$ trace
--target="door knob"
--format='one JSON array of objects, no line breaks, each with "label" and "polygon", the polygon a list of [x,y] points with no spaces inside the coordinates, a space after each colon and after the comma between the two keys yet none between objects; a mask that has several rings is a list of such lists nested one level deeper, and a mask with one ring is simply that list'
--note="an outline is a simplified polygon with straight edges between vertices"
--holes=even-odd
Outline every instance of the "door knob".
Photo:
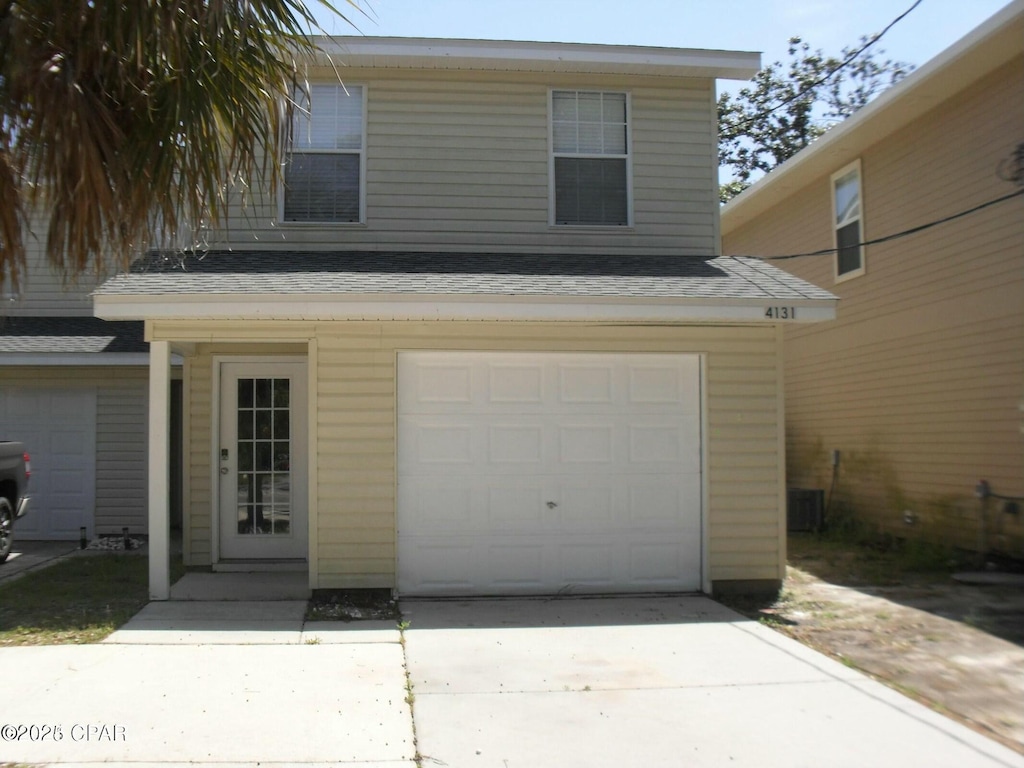
[{"label": "door knob", "polygon": [[219,472],[223,475],[227,475],[229,472],[229,468],[227,467],[221,467]]}]

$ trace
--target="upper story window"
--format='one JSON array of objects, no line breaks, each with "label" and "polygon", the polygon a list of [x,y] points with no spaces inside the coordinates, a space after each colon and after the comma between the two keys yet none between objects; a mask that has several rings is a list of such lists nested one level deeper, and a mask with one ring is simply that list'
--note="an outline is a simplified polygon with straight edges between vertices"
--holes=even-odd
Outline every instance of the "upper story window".
[{"label": "upper story window", "polygon": [[856,161],[832,175],[833,224],[835,233],[836,261],[836,275],[837,279],[863,274],[865,269],[864,258],[862,216],[862,198],[860,162]]},{"label": "upper story window", "polygon": [[282,217],[284,222],[362,222],[365,128],[364,88],[360,86],[346,86],[339,84],[314,84],[299,94],[293,119],[291,141],[285,166]]},{"label": "upper story window", "polygon": [[630,222],[630,164],[628,128],[629,114],[627,93],[554,90],[551,95],[553,223],[557,225],[591,225],[628,226]]}]

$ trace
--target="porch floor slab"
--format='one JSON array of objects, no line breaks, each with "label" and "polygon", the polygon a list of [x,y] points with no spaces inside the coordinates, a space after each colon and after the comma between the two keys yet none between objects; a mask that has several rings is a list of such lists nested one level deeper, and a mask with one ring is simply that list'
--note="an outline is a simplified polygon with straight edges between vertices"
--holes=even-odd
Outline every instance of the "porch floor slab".
[{"label": "porch floor slab", "polygon": [[277,571],[273,572],[188,572],[171,587],[171,601],[286,601],[307,600],[311,595],[308,583],[308,574],[304,572]]}]

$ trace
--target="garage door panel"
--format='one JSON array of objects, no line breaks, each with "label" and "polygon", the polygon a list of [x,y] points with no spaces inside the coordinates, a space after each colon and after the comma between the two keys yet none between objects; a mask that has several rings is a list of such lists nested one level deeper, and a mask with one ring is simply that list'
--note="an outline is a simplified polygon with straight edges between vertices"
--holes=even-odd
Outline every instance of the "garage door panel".
[{"label": "garage door panel", "polygon": [[95,495],[96,391],[91,389],[34,389],[20,388],[0,390],[0,413],[4,413],[3,438],[22,442],[31,456],[33,473],[28,487],[32,500],[29,514],[17,522],[17,537],[24,539],[78,539],[80,528],[85,526],[88,536],[93,534]]},{"label": "garage door panel", "polygon": [[677,365],[634,365],[628,370],[628,392],[629,402],[636,404],[663,404],[682,405],[684,396],[683,378]]},{"label": "garage door panel", "polygon": [[554,545],[555,553],[554,561],[558,564],[560,580],[563,584],[578,587],[588,587],[595,591],[610,589],[615,580],[615,555],[614,546],[606,541],[598,540]]},{"label": "garage door panel", "polygon": [[509,404],[514,404],[519,407],[530,405],[538,406],[544,401],[545,373],[544,366],[540,364],[505,364],[497,363],[486,367],[488,386],[486,402],[494,407]]},{"label": "garage door panel", "polygon": [[[398,553],[399,561],[408,564],[404,577],[409,584],[416,584],[424,594],[470,594],[475,584],[467,577],[477,571],[474,561],[474,543],[465,537],[455,540],[440,540],[435,537],[424,539],[411,537],[399,543]],[[429,563],[429,568],[419,565]]]},{"label": "garage door panel", "polygon": [[403,482],[399,497],[399,506],[403,508],[402,531],[411,535],[432,530],[438,527],[445,529],[467,528],[472,522],[473,489],[461,483],[445,483],[443,477],[428,478],[419,476]]},{"label": "garage door panel", "polygon": [[564,464],[592,464],[597,463],[607,465],[615,461],[616,428],[614,424],[591,424],[589,425],[563,425],[558,427],[559,461]]},{"label": "garage door panel", "polygon": [[478,426],[486,436],[486,452],[480,459],[486,458],[487,464],[493,467],[509,464],[523,465],[528,464],[539,466],[545,461],[545,430],[543,424],[479,424]]},{"label": "garage door panel", "polygon": [[78,506],[62,507],[52,504],[48,508],[49,530],[52,538],[75,539],[79,538],[79,530],[82,517],[82,509]]},{"label": "garage door panel", "polygon": [[700,583],[695,574],[691,575],[690,581],[680,581],[680,573],[683,569],[680,550],[670,543],[662,541],[635,541],[629,543],[629,581],[635,585],[653,589],[699,589]]},{"label": "garage door panel", "polygon": [[445,424],[435,423],[408,425],[415,433],[413,453],[408,457],[412,465],[429,466],[435,464],[462,465],[473,465],[475,452],[473,444],[474,430],[470,424]]},{"label": "garage door panel", "polygon": [[[620,592],[700,588],[702,541],[699,358],[680,355],[420,352],[399,354],[398,417],[398,486],[399,592],[406,594],[518,594],[567,592]],[[433,565],[431,558],[451,558]]]},{"label": "garage door panel", "polygon": [[532,537],[521,539],[510,537],[502,537],[497,541],[481,547],[479,553],[481,566],[486,566],[486,577],[482,580],[483,592],[492,594],[533,592],[542,589],[545,583],[545,560],[544,545]]},{"label": "garage door panel", "polygon": [[498,478],[488,483],[486,478],[480,478],[477,482],[486,483],[489,487],[484,491],[487,503],[472,511],[477,521],[477,525],[470,524],[470,528],[482,531],[492,531],[496,534],[507,532],[535,531],[544,523],[545,495],[544,487],[539,483],[535,482],[523,484],[509,482],[504,478]]},{"label": "garage door panel", "polygon": [[615,367],[609,363],[601,365],[582,363],[562,363],[556,364],[558,368],[559,394],[558,402],[564,405],[594,404],[609,405],[615,401],[616,390],[615,383]]},{"label": "garage door panel", "polygon": [[436,408],[452,404],[464,406],[471,404],[473,393],[472,385],[473,377],[473,366],[467,363],[459,364],[431,363],[425,362],[413,371],[405,387],[405,394],[412,402]]},{"label": "garage door panel", "polygon": [[557,511],[561,530],[586,530],[610,533],[621,526],[621,516],[616,513],[621,507],[622,489],[603,484],[599,486],[575,484],[569,481],[563,481],[558,491],[551,494],[559,499],[559,506],[552,512]]}]

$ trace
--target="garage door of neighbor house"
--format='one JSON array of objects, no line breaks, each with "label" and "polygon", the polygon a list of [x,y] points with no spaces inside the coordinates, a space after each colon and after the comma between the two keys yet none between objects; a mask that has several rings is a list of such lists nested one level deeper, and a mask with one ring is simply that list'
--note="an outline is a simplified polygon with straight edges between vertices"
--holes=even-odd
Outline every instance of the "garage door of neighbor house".
[{"label": "garage door of neighbor house", "polygon": [[81,526],[86,526],[88,536],[93,535],[95,494],[96,396],[95,390],[14,388],[0,390],[0,439],[22,441],[31,457],[33,471],[29,488],[31,499],[30,513],[17,522],[15,531],[17,539],[78,540]]},{"label": "garage door of neighbor house", "polygon": [[692,355],[461,352],[405,352],[398,355],[398,590],[403,595],[469,595],[633,592],[700,589],[702,566],[700,358]]}]

